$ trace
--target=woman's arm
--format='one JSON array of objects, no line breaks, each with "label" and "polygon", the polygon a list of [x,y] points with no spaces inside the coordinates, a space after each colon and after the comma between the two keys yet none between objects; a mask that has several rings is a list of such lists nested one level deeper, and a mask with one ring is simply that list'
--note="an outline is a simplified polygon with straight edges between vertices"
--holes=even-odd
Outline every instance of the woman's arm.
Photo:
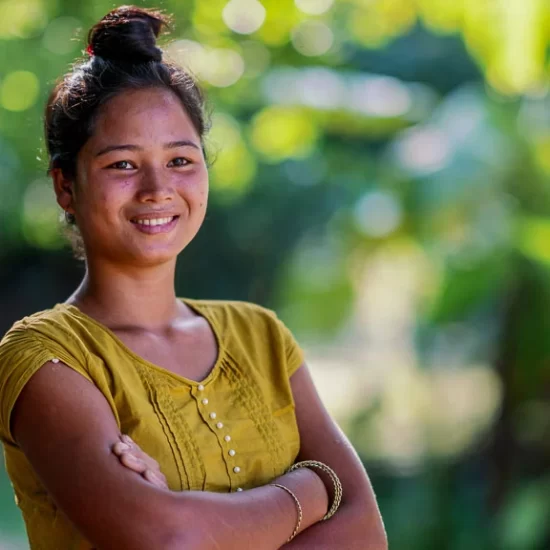
[{"label": "woman's arm", "polygon": [[317,460],[329,465],[337,474],[343,486],[343,496],[340,508],[331,519],[318,523],[284,546],[290,550],[312,549],[319,550],[341,548],[348,550],[387,550],[387,540],[382,520],[369,479],[355,451],[343,433],[330,416],[319,398],[307,366],[303,364],[291,377],[291,384],[296,406],[296,413],[301,441],[299,460]]},{"label": "woman's arm", "polygon": [[[18,399],[12,415],[12,434],[55,502],[89,542],[101,550],[129,548],[136,550],[157,549],[216,550],[273,549],[281,547],[295,528],[297,517],[295,504],[286,492],[276,487],[267,486],[232,494],[220,494],[196,491],[172,492],[154,486],[138,474],[123,466],[112,450],[120,435],[114,416],[105,398],[94,385],[64,364],[50,362],[42,366],[26,384]],[[293,491],[302,503],[303,513],[302,530],[321,519],[327,508],[327,493],[316,473],[304,471],[287,474],[278,480]]]}]

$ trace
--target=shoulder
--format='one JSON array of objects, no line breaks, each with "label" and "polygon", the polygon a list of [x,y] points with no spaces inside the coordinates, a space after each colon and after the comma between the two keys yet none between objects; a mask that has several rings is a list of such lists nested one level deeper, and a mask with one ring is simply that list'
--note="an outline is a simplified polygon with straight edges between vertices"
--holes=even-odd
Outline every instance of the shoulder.
[{"label": "shoulder", "polygon": [[34,374],[46,363],[59,360],[68,365],[90,380],[87,365],[87,356],[77,344],[77,338],[71,333],[70,326],[62,311],[57,308],[48,309],[26,317],[14,323],[0,341],[0,440],[9,440],[9,418],[14,405],[23,388]]},{"label": "shoulder", "polygon": [[260,329],[260,326],[273,326],[280,322],[275,311],[260,305],[251,302],[232,300],[197,300],[184,298],[183,301],[193,309],[213,322],[223,324],[225,329],[250,329],[252,324]]},{"label": "shoulder", "polygon": [[47,332],[53,328],[49,321],[52,317],[55,318],[54,309],[49,309],[32,314],[16,321],[0,340],[0,360],[4,351],[10,348],[24,346],[28,345],[40,338],[41,333]]},{"label": "shoulder", "polygon": [[52,308],[40,311],[16,321],[0,340],[0,368],[2,363],[2,352],[8,349],[38,345],[48,348],[52,351],[67,352],[72,355],[79,353],[78,339],[76,335],[74,323],[68,311],[60,303]]},{"label": "shoulder", "polygon": [[63,304],[57,304],[51,308],[36,312],[21,319],[14,322],[12,326],[0,341],[2,341],[13,332],[22,330],[28,333],[28,334],[46,332],[57,329],[58,330],[68,326],[67,314]]}]

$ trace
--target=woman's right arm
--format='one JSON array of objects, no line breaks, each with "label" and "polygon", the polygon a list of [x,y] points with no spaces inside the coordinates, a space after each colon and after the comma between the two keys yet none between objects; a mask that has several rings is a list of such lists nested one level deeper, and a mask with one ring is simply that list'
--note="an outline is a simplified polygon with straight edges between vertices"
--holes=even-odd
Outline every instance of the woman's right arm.
[{"label": "woman's right arm", "polygon": [[[296,507],[291,497],[280,488],[267,486],[232,494],[193,491],[175,492],[159,489],[121,464],[112,451],[113,444],[119,440],[120,434],[111,409],[101,392],[85,378],[62,363],[47,362],[33,375],[20,394],[11,416],[12,434],[57,505],[90,543],[101,550],[130,548],[134,550],[165,549],[207,550],[214,549],[275,549],[282,546],[294,529],[297,519]],[[276,479],[297,494],[303,510],[302,530],[319,521],[327,510],[327,495],[323,483],[315,473],[306,468]]]}]

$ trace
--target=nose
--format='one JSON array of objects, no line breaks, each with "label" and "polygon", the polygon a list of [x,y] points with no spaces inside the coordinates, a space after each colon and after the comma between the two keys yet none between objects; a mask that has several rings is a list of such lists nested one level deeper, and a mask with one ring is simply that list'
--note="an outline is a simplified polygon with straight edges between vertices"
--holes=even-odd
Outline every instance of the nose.
[{"label": "nose", "polygon": [[137,194],[138,201],[143,203],[152,202],[163,202],[173,200],[175,191],[170,179],[167,175],[162,173],[161,169],[151,168],[144,171],[140,183]]}]

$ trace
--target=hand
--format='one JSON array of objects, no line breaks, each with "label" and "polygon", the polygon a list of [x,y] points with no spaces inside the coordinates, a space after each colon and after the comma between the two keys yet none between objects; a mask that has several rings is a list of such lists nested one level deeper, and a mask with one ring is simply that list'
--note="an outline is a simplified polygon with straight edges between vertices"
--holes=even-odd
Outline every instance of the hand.
[{"label": "hand", "polygon": [[112,451],[119,459],[124,466],[133,471],[140,474],[145,479],[157,487],[163,489],[168,489],[167,480],[160,470],[158,462],[141,450],[139,446],[127,435],[122,435],[119,440],[113,446]]}]

